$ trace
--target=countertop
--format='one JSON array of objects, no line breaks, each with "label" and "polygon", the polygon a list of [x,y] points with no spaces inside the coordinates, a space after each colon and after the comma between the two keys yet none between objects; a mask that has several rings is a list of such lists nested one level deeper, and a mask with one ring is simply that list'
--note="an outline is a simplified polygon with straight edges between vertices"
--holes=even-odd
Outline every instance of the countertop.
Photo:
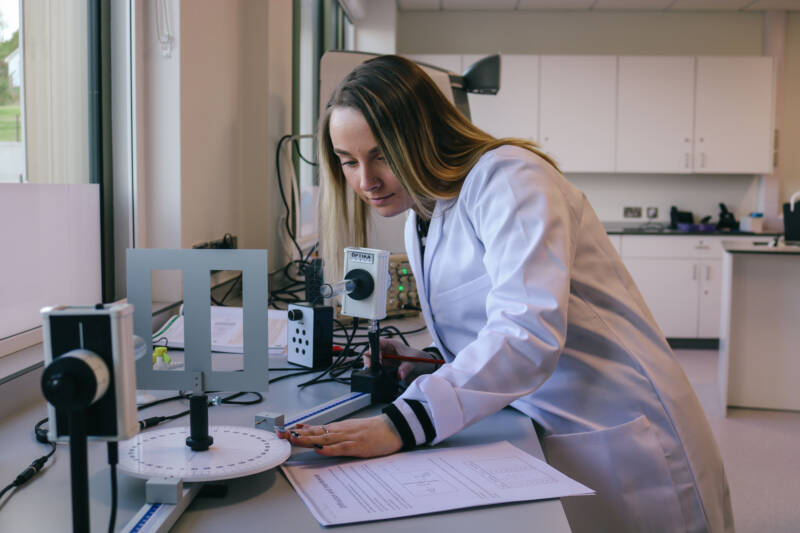
[{"label": "countertop", "polygon": [[800,255],[800,245],[788,245],[781,243],[775,246],[769,246],[770,241],[723,241],[722,245],[725,252],[732,253],[761,254],[777,254]]},{"label": "countertop", "polygon": [[757,233],[742,231],[723,231],[701,232],[686,232],[668,228],[670,223],[664,222],[644,223],[608,222],[603,222],[603,225],[609,235],[653,235],[676,236],[700,236],[704,235],[713,236],[722,236],[726,235],[735,236],[773,236],[778,234],[777,232],[771,233],[767,232],[763,233]]}]

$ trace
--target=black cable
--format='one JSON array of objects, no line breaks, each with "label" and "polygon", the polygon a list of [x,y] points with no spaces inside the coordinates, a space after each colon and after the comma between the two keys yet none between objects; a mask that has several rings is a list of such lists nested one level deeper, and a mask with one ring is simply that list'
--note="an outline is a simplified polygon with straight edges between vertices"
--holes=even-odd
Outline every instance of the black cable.
[{"label": "black cable", "polygon": [[312,246],[306,255],[304,259],[305,262],[308,262],[312,255],[316,250],[319,246],[319,240],[312,245]]},{"label": "black cable", "polygon": [[108,529],[109,533],[113,533],[115,528],[118,502],[117,472],[118,454],[118,442],[114,441],[109,441],[107,444],[107,449],[108,463],[110,467],[111,485],[111,508],[109,520],[109,525]]},{"label": "black cable", "polygon": [[191,395],[182,391],[179,391],[178,395],[173,396],[156,400],[143,404],[137,405],[137,410],[143,410],[154,406],[173,401],[184,399],[188,399]]},{"label": "black cable", "polygon": [[[55,453],[56,447],[55,443],[48,441],[46,443],[51,446],[50,452],[37,458],[15,478],[13,482],[12,482],[1,490],[0,491],[0,498],[13,489],[21,486],[28,482],[33,477],[42,469],[51,456]],[[36,428],[39,428],[43,421],[36,424]],[[37,442],[39,439],[38,432],[37,435]]]},{"label": "black cable", "polygon": [[[221,400],[220,404],[239,405],[254,405],[259,403],[263,401],[263,397],[260,393],[253,391],[242,391],[233,394]],[[238,401],[234,401],[234,399],[246,394],[250,394],[255,395],[256,398],[252,400]]]},{"label": "black cable", "polygon": [[304,157],[301,152],[299,146],[299,140],[297,139],[293,139],[293,144],[295,151],[300,159],[307,163],[308,164],[315,167],[319,165],[317,164],[319,163],[313,162]]},{"label": "black cable", "polygon": [[[335,359],[332,364],[318,375],[310,380],[296,385],[301,388],[312,385],[320,381],[324,376],[329,374],[332,370],[336,369],[341,362],[349,356],[348,353],[350,349],[350,340],[349,338],[342,352],[342,354]],[[358,327],[358,317],[353,317],[353,336]]]},{"label": "black cable", "polygon": [[315,372],[314,368],[305,370],[299,371],[269,379],[268,383],[274,383],[288,378],[297,376],[304,375]]},{"label": "black cable", "polygon": [[[285,216],[285,228],[298,253],[298,257],[303,257],[302,250],[297,241],[290,224],[291,210],[284,191],[281,174],[281,158],[280,160],[281,149],[284,142],[292,137],[292,135],[284,135],[279,141],[277,146],[275,159],[278,185],[281,199],[284,206]],[[292,183],[292,187],[294,187],[294,183]]]},{"label": "black cable", "polygon": [[[263,401],[263,397],[260,393],[252,391],[242,391],[230,395],[220,400],[219,404],[246,405],[251,405],[259,403]],[[190,409],[170,415],[160,416],[156,416],[138,421],[140,430],[151,428],[165,422],[175,420],[191,413]],[[244,394],[252,394],[256,396],[256,400],[236,401],[233,400]],[[209,407],[216,405],[215,402],[208,400]],[[173,397],[174,400],[179,398]],[[207,391],[212,393],[214,391]]]}]

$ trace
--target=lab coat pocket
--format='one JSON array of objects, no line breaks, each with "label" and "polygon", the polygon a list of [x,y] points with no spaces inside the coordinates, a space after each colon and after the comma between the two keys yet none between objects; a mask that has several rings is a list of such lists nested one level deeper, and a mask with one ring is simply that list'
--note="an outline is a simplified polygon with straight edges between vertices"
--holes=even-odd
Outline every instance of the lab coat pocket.
[{"label": "lab coat pocket", "polygon": [[572,532],[674,532],[686,530],[676,490],[667,463],[664,450],[659,442],[656,430],[643,414],[632,421],[603,430],[551,436],[544,438],[545,453],[549,463],[560,471],[595,490],[597,494],[593,496],[572,497],[562,499]]},{"label": "lab coat pocket", "polygon": [[484,274],[468,281],[460,283],[454,287],[446,289],[441,292],[434,292],[431,299],[435,306],[440,308],[448,305],[468,297],[477,297],[481,301],[485,301],[485,294],[491,286],[491,279],[488,273]]},{"label": "lab coat pocket", "polygon": [[488,274],[484,274],[459,285],[455,287],[433,294],[430,300],[432,317],[434,321],[438,337],[448,351],[455,354],[475,338],[476,332],[486,323],[486,311],[485,307],[486,295],[491,285],[491,280]]}]

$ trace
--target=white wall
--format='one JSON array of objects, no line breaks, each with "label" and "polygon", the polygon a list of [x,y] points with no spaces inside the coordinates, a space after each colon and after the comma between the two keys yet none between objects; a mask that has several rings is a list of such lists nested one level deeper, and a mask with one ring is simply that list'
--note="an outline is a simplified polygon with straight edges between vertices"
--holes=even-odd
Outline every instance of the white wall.
[{"label": "white wall", "polygon": [[292,56],[288,51],[292,49],[292,0],[244,0],[242,12],[240,71],[244,78],[240,87],[241,109],[241,135],[240,166],[242,187],[240,233],[240,247],[249,248],[268,249],[270,270],[275,269],[289,261],[288,251],[282,249],[278,216],[282,213],[281,201],[277,192],[275,170],[275,149],[281,136],[292,131]]},{"label": "white wall", "polygon": [[[187,248],[198,243],[221,238],[226,232],[239,236],[239,247],[269,249],[271,270],[285,263],[278,236],[278,199],[275,186],[274,153],[278,138],[291,130],[291,92],[292,0],[232,0],[224,2],[213,0],[167,0],[173,38],[171,54],[164,56],[156,27],[156,3],[140,0],[136,4],[137,29],[136,66],[137,173],[136,247]],[[165,283],[176,286],[174,278]]]},{"label": "white wall", "polygon": [[395,0],[365,0],[357,3],[360,7],[353,15],[359,17],[355,22],[355,49],[359,51],[386,54],[393,54],[396,50],[396,25],[398,14]]},{"label": "white wall", "polygon": [[[181,248],[181,214],[183,206],[181,191],[180,64],[181,42],[180,0],[168,0],[164,2],[171,25],[173,46],[167,55],[163,55],[159,38],[156,9],[159,3],[146,0],[135,0],[135,80],[136,138],[135,213],[134,217],[135,235],[134,246],[138,248]],[[166,301],[176,301],[183,297],[179,276],[171,275],[153,277],[153,292]]]},{"label": "white wall", "polygon": [[800,190],[800,21],[800,12],[795,11],[788,15],[785,57],[783,104],[783,125],[780,137],[779,164],[782,180],[780,197],[782,202],[788,201],[793,192]]},{"label": "white wall", "polygon": [[[552,11],[464,11],[460,12],[399,12],[397,22],[397,51],[403,54],[443,53],[584,54],[634,55],[762,55],[764,43],[764,14],[756,12],[686,12],[578,11],[574,12]],[[658,206],[660,220],[668,220],[669,205],[692,211],[699,216],[710,214],[716,219],[719,212],[718,203],[722,200],[740,216],[758,207],[760,178],[753,176],[708,176],[584,174],[566,176],[585,191],[603,220],[613,221],[622,220],[622,206]],[[796,16],[790,16],[790,41],[795,38]]]},{"label": "white wall", "polygon": [[[239,234],[241,226],[240,200],[243,186],[240,165],[240,150],[242,139],[242,119],[248,111],[240,105],[240,86],[245,83],[240,57],[243,53],[242,40],[244,19],[240,17],[244,7],[243,0],[231,0],[221,3],[216,0],[182,0],[180,11],[180,127],[181,247],[190,248],[196,244],[220,238],[224,233]],[[260,76],[259,68],[254,75]]]}]

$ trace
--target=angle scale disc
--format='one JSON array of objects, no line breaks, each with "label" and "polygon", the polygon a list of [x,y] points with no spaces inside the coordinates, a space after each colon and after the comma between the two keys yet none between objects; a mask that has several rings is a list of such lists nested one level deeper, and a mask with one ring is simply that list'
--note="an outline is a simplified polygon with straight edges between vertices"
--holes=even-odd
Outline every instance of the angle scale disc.
[{"label": "angle scale disc", "polygon": [[185,443],[191,431],[188,427],[168,428],[144,432],[120,444],[119,465],[122,470],[135,477],[146,478],[163,477],[168,478],[175,477],[187,482],[215,481],[242,477],[262,472],[281,464],[290,456],[291,446],[288,441],[279,439],[274,433],[259,429],[235,426],[211,426],[208,431],[215,441],[207,451],[194,452]]}]

